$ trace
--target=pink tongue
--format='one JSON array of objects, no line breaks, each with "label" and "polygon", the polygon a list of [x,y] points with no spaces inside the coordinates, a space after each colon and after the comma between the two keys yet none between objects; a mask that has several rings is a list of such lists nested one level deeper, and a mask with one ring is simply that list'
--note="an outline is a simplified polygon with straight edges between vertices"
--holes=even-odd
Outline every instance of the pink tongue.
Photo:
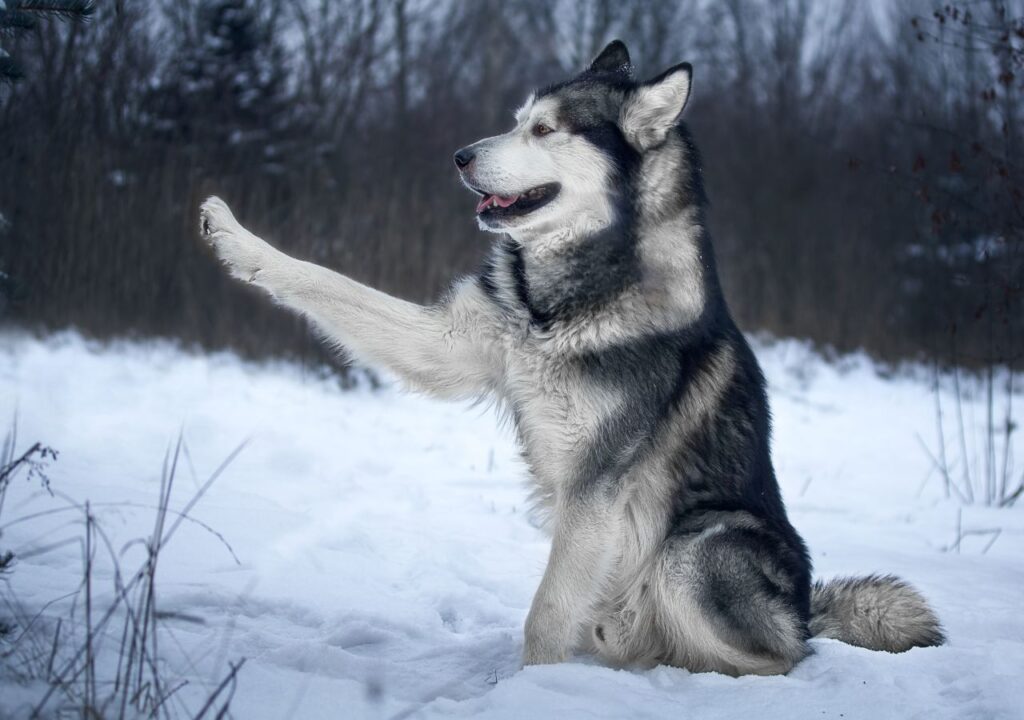
[{"label": "pink tongue", "polygon": [[494,195],[485,195],[480,200],[476,208],[478,213],[484,210],[493,203],[503,208],[506,208],[518,201],[519,195],[505,197]]}]

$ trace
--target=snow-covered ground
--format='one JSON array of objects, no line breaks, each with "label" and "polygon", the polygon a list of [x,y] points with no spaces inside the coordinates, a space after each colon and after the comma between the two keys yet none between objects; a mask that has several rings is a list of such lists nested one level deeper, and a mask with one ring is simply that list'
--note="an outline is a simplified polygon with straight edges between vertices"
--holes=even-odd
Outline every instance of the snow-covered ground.
[{"label": "snow-covered ground", "polygon": [[[165,620],[160,646],[169,673],[192,680],[174,700],[195,707],[226,671],[226,661],[247,658],[231,708],[238,719],[480,716],[498,718],[1021,718],[1024,710],[1024,509],[987,510],[947,500],[920,442],[935,447],[934,401],[925,372],[908,371],[885,379],[862,357],[828,365],[797,342],[758,343],[757,350],[771,383],[777,468],[792,518],[811,547],[818,576],[892,571],[913,582],[933,602],[948,631],[948,645],[890,656],[829,641],[813,641],[815,653],[785,677],[730,677],[665,668],[639,672],[609,670],[583,658],[559,666],[519,668],[522,625],[546,560],[547,539],[530,523],[524,479],[511,436],[486,408],[438,403],[390,388],[341,391],[336,381],[288,364],[250,365],[228,355],[191,355],[165,345],[123,344],[98,348],[68,333],[45,341],[0,334],[0,420],[18,414],[20,445],[39,440],[61,451],[48,473],[54,490],[78,501],[88,499],[117,547],[150,532],[164,455],[182,430],[186,448],[170,505],[179,510],[240,441],[250,441],[191,514],[223,535],[239,559],[203,527],[185,522],[160,557],[159,608],[179,618]],[[31,610],[75,590],[81,577],[78,515],[65,513],[12,524],[17,518],[66,504],[22,479],[11,487],[0,521],[0,548],[11,548],[21,557],[5,591]],[[0,717],[19,716],[36,687],[0,686]],[[110,598],[110,575],[100,568],[95,591]],[[968,534],[955,552],[958,523],[962,531],[1001,530],[994,534]],[[139,563],[139,546],[130,546],[123,563]],[[967,404],[968,422],[973,423],[979,407]]]}]

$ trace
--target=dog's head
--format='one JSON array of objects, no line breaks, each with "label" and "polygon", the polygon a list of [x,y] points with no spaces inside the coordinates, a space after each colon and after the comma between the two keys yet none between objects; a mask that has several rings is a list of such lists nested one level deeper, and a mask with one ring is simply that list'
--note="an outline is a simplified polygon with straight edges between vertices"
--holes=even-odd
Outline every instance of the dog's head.
[{"label": "dog's head", "polygon": [[644,155],[663,144],[682,113],[690,94],[692,67],[688,64],[675,65],[649,81],[636,83],[626,45],[615,40],[604,49],[584,72],[571,80],[533,93],[516,113],[516,127],[501,135],[484,139],[456,151],[454,159],[465,185],[480,196],[476,211],[480,227],[521,238],[532,233],[556,232],[574,227],[599,229],[614,221],[619,197],[634,168],[639,166]]}]

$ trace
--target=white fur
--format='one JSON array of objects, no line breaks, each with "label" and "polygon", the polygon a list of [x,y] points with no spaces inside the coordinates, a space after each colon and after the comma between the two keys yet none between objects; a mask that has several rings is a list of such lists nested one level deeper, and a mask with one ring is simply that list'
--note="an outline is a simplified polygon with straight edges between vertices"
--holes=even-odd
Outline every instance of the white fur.
[{"label": "white fur", "polygon": [[[556,102],[550,98],[535,99],[531,97],[516,113],[517,125],[507,133],[478,141],[470,147],[476,156],[472,166],[462,175],[466,184],[473,189],[506,196],[520,194],[540,185],[556,182],[562,187],[559,195],[545,206],[525,216],[496,220],[479,219],[481,228],[492,232],[507,233],[523,244],[529,243],[540,252],[550,252],[610,223],[612,210],[607,198],[607,181],[610,171],[608,160],[594,146],[558,125]],[[540,122],[554,131],[539,138],[531,132]]]},{"label": "white fur", "polygon": [[496,319],[484,312],[485,302],[478,287],[470,281],[459,285],[448,301],[428,309],[387,295],[322,267],[288,257],[242,227],[222,200],[213,196],[201,207],[201,232],[234,277],[260,287],[277,301],[309,317],[330,340],[346,349],[364,362],[387,367],[411,385],[444,397],[477,397],[492,389],[501,373]]},{"label": "white fur", "polygon": [[685,106],[690,93],[691,73],[688,67],[679,66],[656,82],[639,86],[624,103],[620,118],[620,125],[627,140],[640,150],[650,149],[664,141],[670,129],[675,123]]}]

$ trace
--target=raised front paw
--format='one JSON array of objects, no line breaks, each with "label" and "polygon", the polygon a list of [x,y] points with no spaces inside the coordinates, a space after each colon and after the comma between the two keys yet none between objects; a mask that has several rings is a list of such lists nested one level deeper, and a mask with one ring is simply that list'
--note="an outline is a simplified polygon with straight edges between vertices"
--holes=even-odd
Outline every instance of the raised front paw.
[{"label": "raised front paw", "polygon": [[254,282],[271,257],[272,249],[262,240],[246,230],[238,222],[225,202],[217,197],[211,197],[200,206],[200,235],[212,248],[234,277],[249,282]]},{"label": "raised front paw", "polygon": [[237,230],[241,227],[224,201],[218,197],[212,195],[200,206],[200,232],[202,237],[211,242],[218,233],[225,231]]}]

